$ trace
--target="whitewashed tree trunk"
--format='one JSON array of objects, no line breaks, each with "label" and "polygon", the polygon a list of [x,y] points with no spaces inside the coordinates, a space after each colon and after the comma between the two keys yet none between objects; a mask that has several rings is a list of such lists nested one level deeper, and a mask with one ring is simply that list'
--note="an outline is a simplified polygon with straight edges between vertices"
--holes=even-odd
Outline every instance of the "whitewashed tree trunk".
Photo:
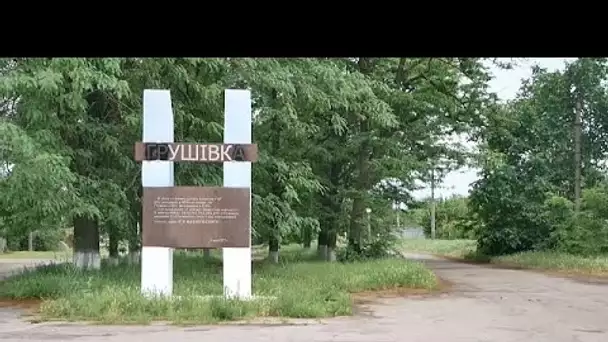
[{"label": "whitewashed tree trunk", "polygon": [[323,260],[327,260],[328,256],[328,246],[326,245],[320,245],[319,244],[318,249],[319,258]]},{"label": "whitewashed tree trunk", "polygon": [[85,217],[78,217],[74,219],[74,249],[73,262],[76,267],[82,269],[99,269],[101,266],[99,228],[96,220]]},{"label": "whitewashed tree trunk", "polygon": [[73,261],[75,266],[82,269],[99,269],[101,266],[101,259],[100,255],[98,251],[78,251],[74,252]]},{"label": "whitewashed tree trunk", "polygon": [[330,262],[334,262],[337,260],[336,257],[336,253],[334,249],[329,247],[326,250],[326,260]]},{"label": "whitewashed tree trunk", "polygon": [[133,264],[138,265],[141,263],[141,251],[139,250],[135,250],[137,251],[130,251],[128,255],[128,259],[129,263]]},{"label": "whitewashed tree trunk", "polygon": [[269,251],[269,255],[268,257],[271,262],[276,264],[277,263],[279,262],[279,251]]},{"label": "whitewashed tree trunk", "polygon": [[2,253],[6,252],[7,248],[7,242],[6,238],[0,237],[0,253]]}]

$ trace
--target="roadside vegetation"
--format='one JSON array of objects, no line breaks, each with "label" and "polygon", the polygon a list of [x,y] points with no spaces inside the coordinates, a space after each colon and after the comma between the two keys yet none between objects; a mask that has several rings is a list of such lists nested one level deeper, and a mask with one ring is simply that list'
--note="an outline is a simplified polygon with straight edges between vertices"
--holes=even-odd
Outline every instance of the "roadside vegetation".
[{"label": "roadside vegetation", "polygon": [[[533,68],[531,77],[524,81],[515,99],[499,106],[480,133],[479,153],[476,158],[479,176],[467,198],[444,199],[437,202],[437,237],[444,239],[475,239],[475,252],[470,250],[471,245],[455,240],[449,248],[446,242],[429,242],[427,247],[411,246],[419,250],[426,248],[431,252],[504,265],[548,270],[569,273],[606,275],[608,250],[608,180],[607,175],[608,137],[608,64],[606,58],[581,58],[565,65],[565,70],[553,71]],[[413,209],[411,215],[428,231],[430,202]]]},{"label": "roadside vegetation", "polygon": [[566,275],[580,275],[608,277],[608,254],[593,255],[587,256],[572,254],[559,251],[528,251],[499,256],[489,256],[477,252],[476,248],[477,242],[473,240],[466,240],[460,239],[454,240],[406,239],[401,242],[400,247],[404,253],[421,253],[444,257],[454,260],[459,260],[476,263],[487,263],[510,268],[518,268],[550,271]]},{"label": "roadside vegetation", "polygon": [[553,251],[540,251],[536,252],[533,251],[529,252],[522,252],[510,255],[500,256],[491,259],[492,263],[509,267],[518,267],[541,270],[553,271],[564,274],[598,276],[604,277],[608,275],[608,255],[603,255],[585,256],[569,254],[563,252]]},{"label": "roadside vegetation", "polygon": [[174,290],[176,297],[169,299],[147,299],[140,296],[140,271],[137,265],[122,263],[115,266],[104,264],[100,270],[79,270],[69,264],[48,266],[21,274],[0,283],[0,297],[10,299],[42,299],[37,319],[45,320],[94,321],[105,323],[148,323],[154,321],[167,321],[180,324],[196,324],[255,319],[267,317],[298,318],[312,318],[350,315],[353,311],[353,293],[367,291],[392,290],[403,288],[434,290],[438,284],[434,274],[419,263],[406,261],[400,258],[391,258],[344,263],[327,263],[318,260],[316,250],[288,247],[279,265],[265,260],[256,260],[254,266],[253,290],[257,299],[246,301],[227,300],[222,297],[221,260],[213,255],[210,259],[197,252],[176,252],[174,262]]},{"label": "roadside vegetation", "polygon": [[462,258],[476,251],[476,241],[474,240],[459,239],[449,240],[438,239],[434,240],[428,239],[403,239],[400,244],[402,251],[410,253],[423,253],[441,256],[457,257]]}]

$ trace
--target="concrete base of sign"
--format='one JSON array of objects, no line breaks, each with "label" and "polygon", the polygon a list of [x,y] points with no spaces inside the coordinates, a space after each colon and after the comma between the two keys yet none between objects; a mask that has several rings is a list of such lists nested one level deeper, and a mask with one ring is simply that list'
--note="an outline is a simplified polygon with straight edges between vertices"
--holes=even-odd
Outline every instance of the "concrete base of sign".
[{"label": "concrete base of sign", "polygon": [[234,297],[245,300],[251,298],[251,248],[223,248],[223,275],[224,295],[228,298],[234,298]]},{"label": "concrete base of sign", "polygon": [[98,251],[90,251],[84,252],[80,251],[78,252],[74,252],[73,257],[73,263],[77,268],[84,269],[99,269],[101,266],[101,257]]},{"label": "concrete base of sign", "polygon": [[142,277],[141,281],[142,287],[142,293],[146,294],[171,295],[173,287],[173,248],[144,246],[142,249],[142,255],[141,270]]}]

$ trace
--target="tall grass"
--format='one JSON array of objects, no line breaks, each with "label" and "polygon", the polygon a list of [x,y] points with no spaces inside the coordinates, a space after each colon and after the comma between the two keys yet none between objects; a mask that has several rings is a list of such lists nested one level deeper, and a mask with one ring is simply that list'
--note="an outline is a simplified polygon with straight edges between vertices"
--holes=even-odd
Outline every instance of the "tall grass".
[{"label": "tall grass", "polygon": [[435,239],[437,240],[425,239],[403,239],[401,243],[401,250],[404,252],[425,253],[455,257],[463,257],[476,250],[476,240],[443,240]]},{"label": "tall grass", "polygon": [[181,323],[210,323],[228,320],[239,320],[262,316],[267,317],[295,317],[306,318],[348,315],[352,313],[352,302],[350,294],[354,292],[387,289],[399,287],[433,289],[437,284],[435,276],[421,264],[400,259],[389,259],[348,264],[317,262],[313,260],[314,252],[293,251],[283,255],[281,264],[275,265],[260,261],[254,262],[253,286],[254,294],[260,298],[249,301],[229,300],[222,297],[221,259],[205,260],[201,254],[178,252],[174,258],[174,297],[150,299],[140,296],[140,268],[134,265],[122,264],[116,266],[104,265],[100,271],[79,271],[68,264],[47,266],[15,276],[0,284],[0,297],[15,299],[43,298],[40,310],[41,320],[79,320],[98,321],[106,323],[147,322],[159,320]]},{"label": "tall grass", "polygon": [[505,256],[491,257],[480,254],[476,252],[476,242],[473,240],[440,240],[410,239],[402,241],[401,250],[405,252],[427,253],[436,255],[454,257],[476,262],[485,262],[500,266],[513,267],[542,270],[553,271],[565,274],[570,274],[600,276],[608,276],[608,255],[586,256],[574,255],[562,252],[554,251],[528,251]]},{"label": "tall grass", "polygon": [[608,276],[608,255],[588,256],[581,256],[552,251],[544,252],[526,252],[492,258],[492,263],[500,265],[511,266],[515,266],[536,269],[556,271],[565,273],[593,275],[600,276]]}]

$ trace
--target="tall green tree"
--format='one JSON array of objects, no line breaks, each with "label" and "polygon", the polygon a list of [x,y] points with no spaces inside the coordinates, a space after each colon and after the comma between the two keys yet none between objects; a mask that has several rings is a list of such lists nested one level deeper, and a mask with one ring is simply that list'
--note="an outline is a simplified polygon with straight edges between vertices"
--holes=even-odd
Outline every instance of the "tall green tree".
[{"label": "tall green tree", "polygon": [[504,106],[494,116],[490,117],[484,133],[484,159],[481,179],[475,186],[471,199],[474,211],[478,214],[483,226],[479,238],[479,246],[485,253],[500,254],[523,250],[547,248],[553,246],[550,237],[556,227],[551,222],[543,219],[546,202],[550,193],[566,197],[577,203],[580,199],[580,188],[596,186],[605,167],[601,164],[606,152],[604,113],[606,106],[606,59],[579,59],[573,63],[567,65],[564,71],[549,72],[535,67],[531,79],[525,82],[517,98]]}]

